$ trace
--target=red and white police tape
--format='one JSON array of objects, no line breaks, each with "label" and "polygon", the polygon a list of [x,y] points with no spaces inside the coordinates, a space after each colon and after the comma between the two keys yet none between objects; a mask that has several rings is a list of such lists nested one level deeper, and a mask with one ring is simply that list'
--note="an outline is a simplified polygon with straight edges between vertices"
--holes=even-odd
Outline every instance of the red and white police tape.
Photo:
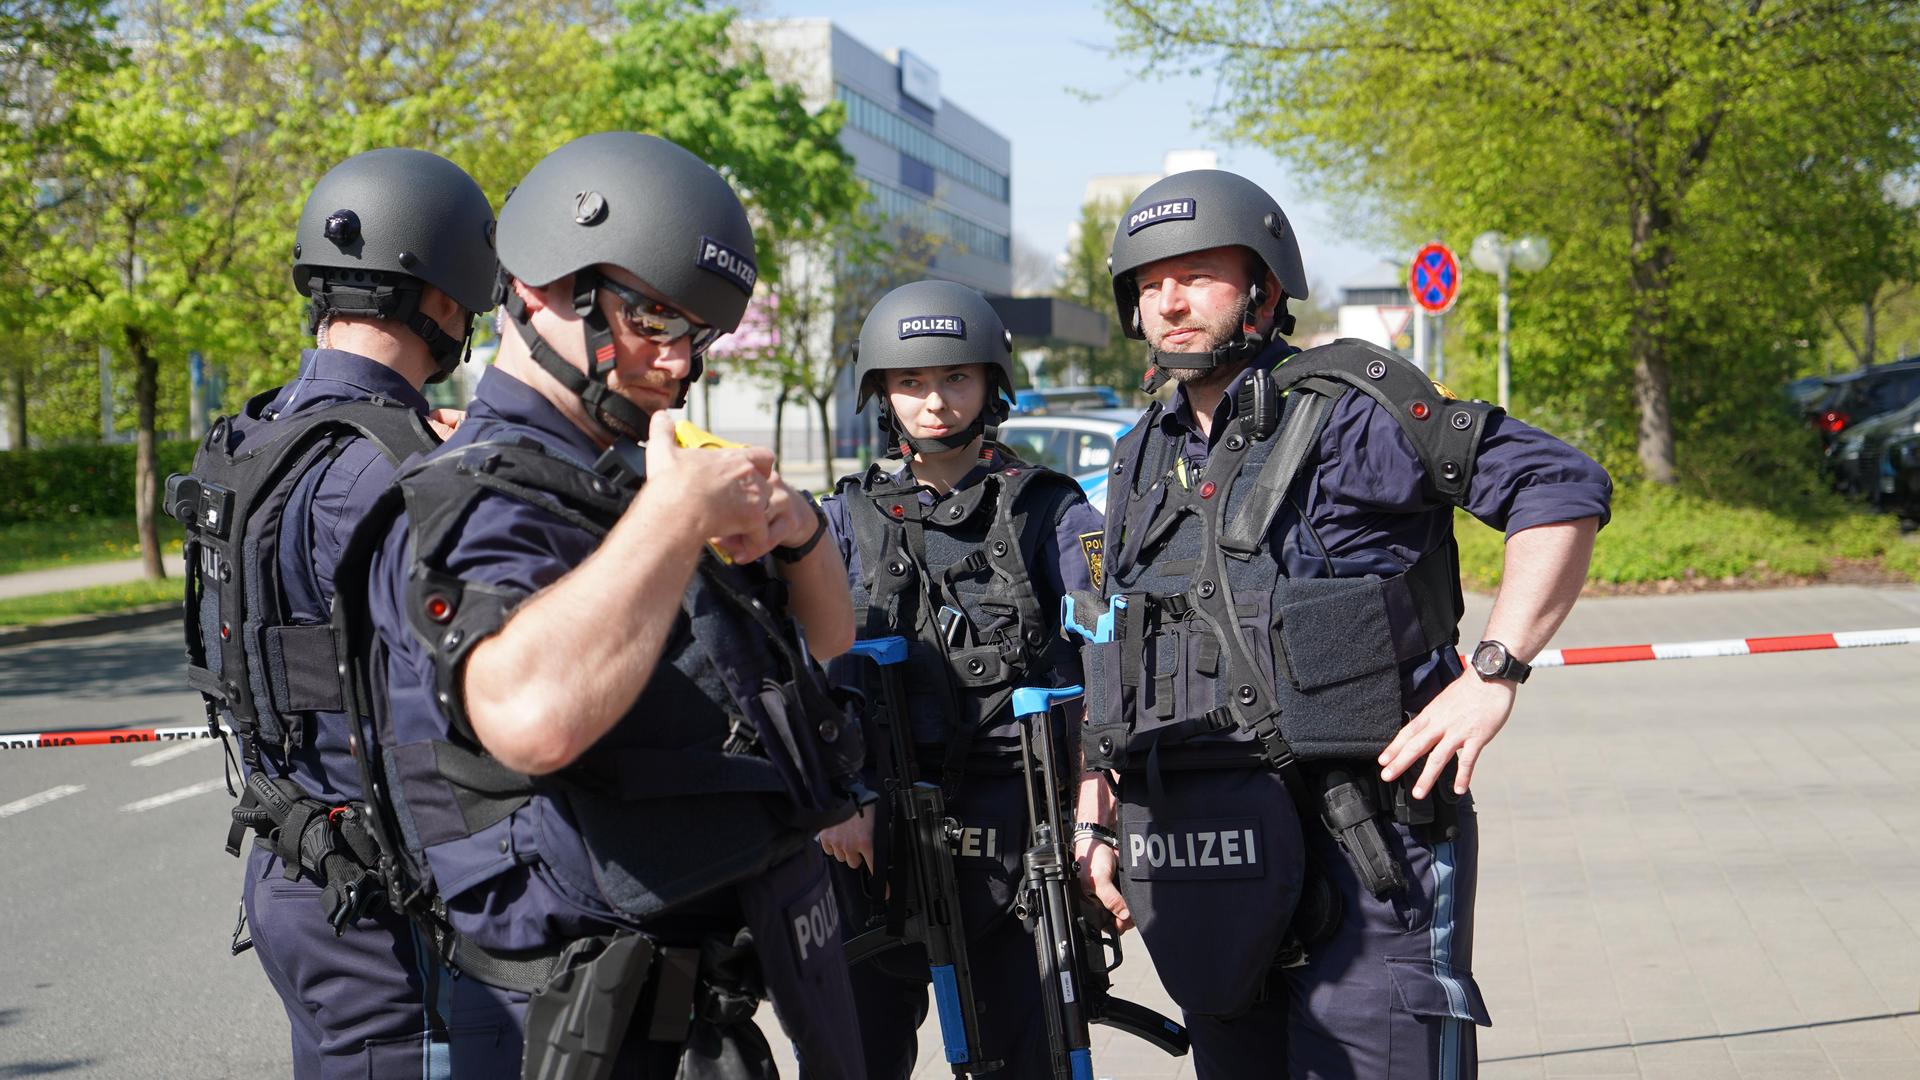
[{"label": "red and white police tape", "polygon": [[[1530,665],[1536,669],[1635,661],[1687,659],[1899,645],[1920,644],[1920,627],[1672,643],[1543,650]],[[32,733],[0,733],[0,750],[176,741],[210,738],[215,734],[205,723],[169,727],[85,730]]]},{"label": "red and white police tape", "polygon": [[1920,627],[1907,628],[1672,643],[1543,650],[1531,663],[1534,668],[1634,661],[1685,659],[1912,644],[1920,644]]},{"label": "red and white police tape", "polygon": [[197,724],[165,727],[59,731],[32,733],[0,733],[0,750],[102,745],[132,743],[167,742],[211,738],[214,734],[205,722]]}]

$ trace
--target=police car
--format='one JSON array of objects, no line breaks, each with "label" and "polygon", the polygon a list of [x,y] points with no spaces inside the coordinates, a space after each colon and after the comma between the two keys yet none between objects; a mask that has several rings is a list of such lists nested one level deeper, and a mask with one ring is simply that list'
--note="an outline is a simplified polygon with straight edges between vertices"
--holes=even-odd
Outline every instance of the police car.
[{"label": "police car", "polygon": [[1014,416],[1000,424],[999,439],[1031,464],[1043,465],[1073,477],[1081,485],[1092,505],[1105,511],[1106,487],[1118,441],[1139,420],[1140,410],[1107,408],[1041,416]]}]

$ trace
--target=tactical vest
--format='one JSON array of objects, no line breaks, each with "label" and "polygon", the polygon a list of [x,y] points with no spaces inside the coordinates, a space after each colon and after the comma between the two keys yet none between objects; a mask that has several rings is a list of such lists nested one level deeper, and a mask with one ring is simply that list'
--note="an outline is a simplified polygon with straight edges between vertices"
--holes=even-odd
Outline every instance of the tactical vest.
[{"label": "tactical vest", "polygon": [[1138,767],[1152,755],[1170,765],[1229,766],[1260,759],[1286,772],[1296,761],[1372,757],[1390,741],[1407,717],[1400,667],[1457,641],[1462,604],[1453,536],[1404,572],[1388,576],[1294,578],[1285,571],[1284,544],[1316,544],[1298,506],[1292,529],[1274,527],[1337,399],[1365,392],[1399,421],[1424,465],[1431,494],[1445,503],[1464,504],[1482,433],[1496,406],[1452,399],[1399,356],[1350,338],[1297,354],[1271,372],[1252,370],[1238,392],[1230,425],[1197,475],[1177,468],[1178,440],[1156,436],[1163,407],[1156,403],[1118,446],[1109,491],[1106,582],[1113,615],[1112,641],[1089,650],[1089,719],[1084,741],[1089,764],[1112,768]]},{"label": "tactical vest", "polygon": [[192,472],[168,477],[166,510],[185,527],[186,586],[184,607],[189,683],[204,696],[210,723],[224,711],[249,763],[258,766],[262,747],[281,755],[304,744],[303,714],[343,709],[332,626],[291,622],[277,560],[279,533],[297,479],[352,438],[367,438],[395,465],[438,444],[420,416],[410,408],[380,397],[318,409],[265,424],[264,411],[278,391],[268,391],[247,402],[242,414],[262,423],[242,451],[232,452],[232,419],[223,416],[213,424],[196,455]]},{"label": "tactical vest", "polygon": [[[488,492],[518,500],[603,539],[636,494],[642,479],[633,468],[612,477],[612,451],[594,471],[527,441],[475,442],[405,470],[362,525],[341,564],[341,580],[365,580],[372,556],[402,510],[408,515],[410,551],[403,603],[410,633],[433,660],[437,699],[448,726],[440,739],[402,743],[383,698],[387,656],[370,624],[364,596],[342,592],[334,617],[350,658],[359,754],[382,851],[390,904],[418,919],[453,964],[490,983],[516,989],[540,985],[556,954],[530,960],[534,973],[458,939],[449,926],[429,852],[443,845],[473,844],[475,836],[531,805],[547,838],[577,836],[593,880],[566,882],[642,926],[715,890],[754,877],[811,841],[813,833],[851,811],[844,788],[865,758],[860,728],[827,694],[784,610],[784,584],[753,569],[724,565],[708,551],[679,603],[681,615],[653,676],[620,724],[576,762],[552,775],[529,778],[487,756],[470,725],[459,687],[463,662],[477,644],[499,629],[528,594],[452,575],[445,566],[469,515]],[[549,869],[564,875],[563,860],[548,859]]]},{"label": "tactical vest", "polygon": [[1054,496],[1080,491],[1072,479],[1046,469],[1013,466],[990,472],[978,483],[927,505],[920,501],[922,486],[903,474],[896,479],[876,464],[865,475],[843,478],[836,490],[849,514],[863,571],[852,592],[860,638],[900,635],[909,641],[909,656],[900,682],[907,687],[916,743],[945,750],[921,763],[940,761],[938,778],[951,797],[968,767],[1002,772],[1019,767],[1019,729],[1010,707],[1012,692],[1048,671],[1046,652],[1055,635],[1058,614],[1042,606],[1030,574],[1042,545],[1052,542]]}]

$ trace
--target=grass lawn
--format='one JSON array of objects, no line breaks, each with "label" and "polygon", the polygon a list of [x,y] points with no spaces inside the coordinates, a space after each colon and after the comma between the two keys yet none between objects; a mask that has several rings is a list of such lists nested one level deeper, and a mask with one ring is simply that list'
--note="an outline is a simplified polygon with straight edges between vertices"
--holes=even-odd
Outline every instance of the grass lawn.
[{"label": "grass lawn", "polygon": [[32,625],[67,617],[115,612],[166,602],[178,604],[182,598],[183,583],[176,577],[160,581],[141,581],[10,599],[0,600],[0,626]]},{"label": "grass lawn", "polygon": [[[1786,510],[1715,502],[1692,493],[1643,485],[1617,490],[1611,522],[1599,534],[1588,583],[1601,589],[1672,581],[1683,587],[1717,584],[1762,586],[1792,579],[1837,577],[1849,580],[1870,580],[1875,577],[1920,581],[1920,536],[1902,537],[1892,517],[1865,513],[1831,498],[1805,510]],[[1464,580],[1469,588],[1488,591],[1499,584],[1504,537],[1461,512],[1457,524]]]},{"label": "grass lawn", "polygon": [[[139,552],[134,518],[74,518],[59,522],[29,522],[0,525],[0,574],[5,574],[98,562],[138,558]],[[182,548],[183,530],[177,522],[163,517],[158,525],[164,551],[177,554]]]}]

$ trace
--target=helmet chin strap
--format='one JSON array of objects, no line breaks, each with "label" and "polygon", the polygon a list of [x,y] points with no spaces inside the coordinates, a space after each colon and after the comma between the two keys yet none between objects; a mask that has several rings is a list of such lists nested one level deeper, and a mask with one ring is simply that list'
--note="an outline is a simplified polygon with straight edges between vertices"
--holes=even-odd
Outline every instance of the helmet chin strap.
[{"label": "helmet chin strap", "polygon": [[[541,368],[579,398],[591,417],[616,435],[644,444],[649,430],[650,414],[613,391],[606,383],[616,366],[612,332],[598,303],[599,275],[589,269],[575,273],[573,304],[582,321],[590,368],[586,373],[567,361],[531,326],[529,312],[523,300],[509,288],[503,300],[509,319]],[[676,407],[684,403],[688,386],[698,371],[682,382]]]},{"label": "helmet chin strap", "polygon": [[884,403],[880,404],[877,418],[883,431],[893,442],[888,455],[904,458],[912,454],[927,455],[942,453],[964,448],[983,435],[988,442],[996,441],[1000,422],[1006,418],[1006,404],[996,395],[982,410],[972,423],[960,431],[943,437],[918,437],[910,435],[893,414],[891,408]]},{"label": "helmet chin strap", "polygon": [[[1149,365],[1144,374],[1141,387],[1143,393],[1151,394],[1159,390],[1171,378],[1170,369],[1210,371],[1218,367],[1247,363],[1265,349],[1269,339],[1258,331],[1248,320],[1248,316],[1261,299],[1260,292],[1250,290],[1241,305],[1234,334],[1228,341],[1204,353],[1165,352],[1149,347]],[[1284,311],[1284,295],[1275,330],[1282,335],[1292,332],[1294,317]]]}]

